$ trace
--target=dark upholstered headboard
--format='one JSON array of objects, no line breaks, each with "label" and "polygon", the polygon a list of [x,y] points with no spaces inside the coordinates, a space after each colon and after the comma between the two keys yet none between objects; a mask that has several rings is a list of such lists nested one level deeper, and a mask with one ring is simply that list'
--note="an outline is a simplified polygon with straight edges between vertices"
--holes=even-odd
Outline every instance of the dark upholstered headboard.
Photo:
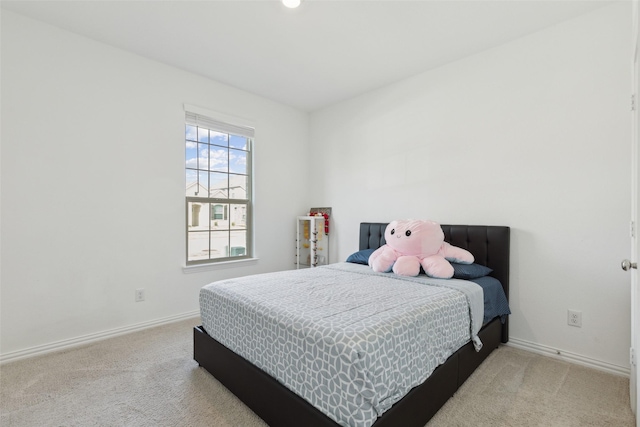
[{"label": "dark upholstered headboard", "polygon": [[[491,275],[500,281],[508,299],[509,296],[510,234],[510,228],[505,226],[454,225],[441,225],[444,232],[446,241],[453,245],[466,249],[474,255],[476,263],[487,266],[493,270]],[[388,223],[373,223],[365,222],[360,224],[360,233],[359,250],[377,248],[385,244],[384,232]],[[508,329],[506,323],[503,327],[503,343],[508,337]]]}]

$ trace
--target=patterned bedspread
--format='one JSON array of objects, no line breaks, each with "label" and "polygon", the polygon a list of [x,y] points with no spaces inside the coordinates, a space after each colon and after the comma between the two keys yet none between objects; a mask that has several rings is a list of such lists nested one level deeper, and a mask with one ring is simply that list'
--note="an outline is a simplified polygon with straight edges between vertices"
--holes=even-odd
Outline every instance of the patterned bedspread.
[{"label": "patterned bedspread", "polygon": [[374,273],[368,266],[340,263],[311,269],[262,274],[215,282],[204,287],[200,294],[202,325],[209,335],[271,375],[342,426],[368,427],[384,412],[413,388],[426,380],[433,370],[476,334],[482,322],[482,289],[472,282],[436,280],[427,277],[403,278],[387,273]]}]

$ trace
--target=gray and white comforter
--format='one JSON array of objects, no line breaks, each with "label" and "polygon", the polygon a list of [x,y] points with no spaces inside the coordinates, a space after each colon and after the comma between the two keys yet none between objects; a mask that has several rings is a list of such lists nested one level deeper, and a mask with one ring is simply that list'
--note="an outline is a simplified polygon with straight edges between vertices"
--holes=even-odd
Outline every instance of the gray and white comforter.
[{"label": "gray and white comforter", "polygon": [[209,335],[269,374],[342,426],[367,427],[411,389],[420,384],[455,351],[470,340],[474,340],[477,350],[481,344],[476,336],[483,318],[483,289],[471,282],[456,280],[439,280],[426,277],[404,278],[388,273],[375,273],[368,266],[340,263],[311,269],[262,274],[215,282],[204,287],[200,294],[202,325]]}]

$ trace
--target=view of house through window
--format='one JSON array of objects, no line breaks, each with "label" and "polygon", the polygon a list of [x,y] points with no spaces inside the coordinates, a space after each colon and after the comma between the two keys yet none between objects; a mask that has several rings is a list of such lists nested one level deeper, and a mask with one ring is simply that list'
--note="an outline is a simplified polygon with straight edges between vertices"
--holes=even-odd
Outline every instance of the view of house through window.
[{"label": "view of house through window", "polygon": [[250,213],[251,207],[251,148],[253,140],[253,129],[241,127],[219,122],[209,118],[187,112],[186,121],[185,144],[187,239],[187,265],[250,257],[251,253],[250,241],[251,231]]}]

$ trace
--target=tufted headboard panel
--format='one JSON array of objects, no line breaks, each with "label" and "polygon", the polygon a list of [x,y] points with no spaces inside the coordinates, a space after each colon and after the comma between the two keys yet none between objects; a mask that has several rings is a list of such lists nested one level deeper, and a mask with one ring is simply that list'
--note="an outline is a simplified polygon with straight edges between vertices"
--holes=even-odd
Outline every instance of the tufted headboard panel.
[{"label": "tufted headboard panel", "polygon": [[[508,299],[509,296],[510,235],[510,228],[505,226],[457,225],[441,225],[447,242],[453,245],[466,249],[474,255],[476,263],[487,266],[493,270],[491,275],[500,281]],[[388,223],[376,223],[364,222],[360,224],[359,250],[377,248],[385,244],[384,232]],[[503,343],[508,339],[508,332],[507,323],[503,327]]]}]

